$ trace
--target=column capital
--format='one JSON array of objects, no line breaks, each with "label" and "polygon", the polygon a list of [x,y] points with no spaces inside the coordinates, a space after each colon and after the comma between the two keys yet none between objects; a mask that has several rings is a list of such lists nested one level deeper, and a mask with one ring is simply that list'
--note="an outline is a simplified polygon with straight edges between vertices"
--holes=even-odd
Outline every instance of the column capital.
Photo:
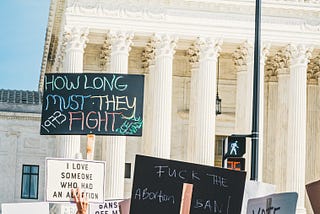
[{"label": "column capital", "polygon": [[235,68],[236,66],[237,71],[246,70],[249,63],[250,62],[253,60],[253,47],[251,43],[247,41],[246,41],[240,45],[235,51],[232,55],[234,62]]},{"label": "column capital", "polygon": [[175,53],[176,44],[178,40],[177,36],[170,35],[166,34],[154,34],[153,38],[156,42],[155,43],[155,57],[165,56],[169,56],[172,57]]},{"label": "column capital", "polygon": [[135,35],[131,32],[119,31],[109,31],[108,36],[110,38],[111,46],[111,54],[127,54],[130,52],[131,48],[130,46],[133,44],[132,40],[134,36]]},{"label": "column capital", "polygon": [[266,61],[268,56],[269,56],[270,52],[270,50],[271,44],[269,43],[264,43],[262,46],[262,48],[260,56],[261,56],[260,59],[260,63],[262,63],[264,65]]},{"label": "column capital", "polygon": [[290,57],[290,65],[293,66],[304,66],[306,67],[308,63],[311,56],[311,51],[312,53],[313,48],[305,45],[303,44],[297,44],[299,45],[293,44],[289,44],[287,47],[288,52]]},{"label": "column capital", "polygon": [[289,72],[289,56],[286,48],[285,48],[278,50],[275,55],[268,58],[266,62],[265,76],[266,80],[273,81],[271,80],[275,80],[275,77],[284,74],[288,74]]},{"label": "column capital", "polygon": [[287,48],[283,48],[279,50],[275,53],[274,59],[277,64],[278,74],[284,74],[288,73],[289,63],[289,53]]},{"label": "column capital", "polygon": [[146,73],[149,71],[151,65],[152,67],[155,63],[155,55],[156,41],[154,37],[152,37],[146,45],[146,46],[142,52],[142,68],[144,68]]},{"label": "column capital", "polygon": [[87,37],[89,33],[89,29],[85,27],[77,27],[73,26],[71,27],[67,26],[65,29],[64,36],[63,34],[64,39],[63,40],[65,47],[65,51],[74,50],[82,51],[83,52],[87,42],[88,42],[88,38]]},{"label": "column capital", "polygon": [[198,44],[199,42],[199,61],[206,60],[217,60],[219,53],[221,50],[221,46],[223,42],[223,40],[221,39],[207,38],[203,38],[199,37],[197,41]]},{"label": "column capital", "polygon": [[320,56],[316,56],[315,58],[311,59],[309,65],[308,63],[307,76],[308,83],[318,83],[318,81],[320,77]]},{"label": "column capital", "polygon": [[266,60],[265,69],[265,80],[270,82],[274,82],[277,81],[278,67],[279,69],[278,65],[279,66],[277,62],[275,57],[269,57],[267,61]]},{"label": "column capital", "polygon": [[110,64],[111,45],[111,43],[110,38],[107,37],[104,41],[104,42],[101,48],[100,57],[100,66],[102,69],[106,69],[107,65]]},{"label": "column capital", "polygon": [[191,62],[192,67],[196,67],[198,66],[199,58],[200,46],[199,42],[195,41],[197,42],[192,43],[192,44],[186,51],[186,55],[188,56],[189,60],[190,64]]}]

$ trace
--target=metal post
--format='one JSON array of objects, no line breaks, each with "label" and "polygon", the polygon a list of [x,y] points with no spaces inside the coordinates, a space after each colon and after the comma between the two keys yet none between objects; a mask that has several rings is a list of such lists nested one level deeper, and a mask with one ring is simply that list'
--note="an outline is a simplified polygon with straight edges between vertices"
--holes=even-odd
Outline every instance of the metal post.
[{"label": "metal post", "polygon": [[261,21],[261,0],[256,0],[255,21],[255,31],[254,54],[254,65],[253,88],[252,123],[252,136],[251,165],[251,175],[250,180],[258,180],[258,163],[259,141],[259,100],[260,88],[259,90],[260,84],[260,49],[261,27],[260,28]]}]

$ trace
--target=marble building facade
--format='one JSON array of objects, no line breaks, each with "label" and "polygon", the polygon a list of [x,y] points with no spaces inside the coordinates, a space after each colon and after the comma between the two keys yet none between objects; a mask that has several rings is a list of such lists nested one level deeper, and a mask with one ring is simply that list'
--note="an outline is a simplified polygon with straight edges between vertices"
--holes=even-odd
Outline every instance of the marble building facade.
[{"label": "marble building facade", "polygon": [[[52,0],[51,4],[38,91],[42,91],[44,74],[57,72],[118,73],[145,74],[144,115],[143,137],[129,137],[97,136],[94,159],[107,161],[106,198],[130,198],[132,178],[124,178],[125,163],[130,163],[133,171],[135,154],[143,154],[210,165],[221,166],[221,139],[231,134],[251,134],[253,62],[254,20],[255,1],[209,0],[122,0],[118,1],[86,0]],[[309,182],[318,180],[320,176],[319,155],[319,136],[318,131],[320,124],[319,108],[320,104],[319,74],[320,54],[320,1],[273,1],[265,0],[262,5],[262,31],[260,71],[260,103],[259,180],[276,185],[277,191],[294,191],[299,193],[297,213],[312,213],[305,191],[304,185]],[[66,158],[75,158],[80,154],[84,155],[85,136],[60,136],[55,139],[50,155]],[[215,101],[217,90],[222,100],[222,115],[215,115]],[[246,153],[246,170],[250,171],[250,153]],[[250,139],[246,150],[250,151]]]}]

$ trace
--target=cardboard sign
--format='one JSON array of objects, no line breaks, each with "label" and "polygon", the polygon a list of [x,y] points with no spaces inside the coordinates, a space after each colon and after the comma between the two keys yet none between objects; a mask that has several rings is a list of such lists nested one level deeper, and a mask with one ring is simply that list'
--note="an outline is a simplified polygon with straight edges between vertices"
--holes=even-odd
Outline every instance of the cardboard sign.
[{"label": "cardboard sign", "polygon": [[245,186],[243,200],[242,208],[242,212],[240,212],[244,214],[247,213],[247,208],[248,200],[252,198],[256,198],[261,197],[268,195],[274,194],[276,190],[276,186],[272,184],[265,183],[257,181],[247,180]]},{"label": "cardboard sign", "polygon": [[75,203],[61,203],[63,204],[59,204],[59,206],[55,207],[59,210],[55,213],[61,214],[59,213],[64,214],[77,214],[77,207]]},{"label": "cardboard sign", "polygon": [[119,202],[123,200],[107,200],[103,202],[105,203],[97,204],[90,204],[89,214],[120,214],[120,211]]},{"label": "cardboard sign", "polygon": [[313,182],[306,185],[306,188],[309,199],[314,213],[316,214],[320,214],[320,205],[319,201],[320,195],[320,179],[319,181]]},{"label": "cardboard sign", "polygon": [[40,135],[84,135],[88,134],[103,135],[134,136],[142,136],[143,114],[143,103],[144,75],[88,73],[55,73],[53,74],[46,74],[44,78],[44,89]]},{"label": "cardboard sign", "polygon": [[263,197],[251,199],[248,200],[247,210],[247,214],[260,214],[265,213],[286,214],[291,214],[296,213],[296,207],[298,195],[296,192],[288,192],[284,193],[274,194]]},{"label": "cardboard sign", "polygon": [[246,172],[225,169],[190,163],[137,155],[135,162],[134,178],[131,199],[130,214],[152,213],[153,214],[179,214],[180,210],[184,183],[193,184],[190,213],[219,213],[240,214],[245,182]]},{"label": "cardboard sign", "polygon": [[99,161],[76,160],[70,159],[56,159],[46,158],[46,200],[52,202],[68,202],[73,200],[71,193],[71,189],[80,188],[87,198],[89,203],[100,203],[104,202],[105,168],[105,162]]},{"label": "cardboard sign", "polygon": [[33,202],[31,203],[3,203],[1,204],[2,210],[2,214],[45,214],[49,214],[49,204],[44,202]]}]

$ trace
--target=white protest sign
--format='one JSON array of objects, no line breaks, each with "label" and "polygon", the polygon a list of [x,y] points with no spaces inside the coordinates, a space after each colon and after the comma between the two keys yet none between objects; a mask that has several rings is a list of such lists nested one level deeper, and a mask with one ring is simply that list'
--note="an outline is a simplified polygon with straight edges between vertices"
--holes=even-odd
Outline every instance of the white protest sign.
[{"label": "white protest sign", "polygon": [[2,214],[44,214],[49,214],[49,204],[45,202],[35,202],[33,203],[2,203]]},{"label": "white protest sign", "polygon": [[249,199],[248,201],[247,210],[247,214],[261,214],[265,213],[282,214],[291,214],[296,213],[296,207],[298,195],[296,192],[284,192],[286,193],[282,193],[274,194],[258,198]]},{"label": "white protest sign", "polygon": [[68,202],[73,200],[71,193],[71,189],[79,188],[85,195],[90,203],[102,203],[104,200],[105,162],[101,161],[93,161],[73,159],[68,159],[46,158],[46,197],[47,201],[54,202]]},{"label": "white protest sign", "polygon": [[242,209],[241,213],[245,214],[247,211],[247,204],[249,199],[254,198],[260,197],[268,195],[275,193],[276,189],[276,186],[271,184],[255,181],[248,180],[245,184],[244,194],[243,198]]},{"label": "white protest sign", "polygon": [[103,203],[99,204],[90,204],[89,214],[120,214],[119,202],[123,200],[107,200]]}]

